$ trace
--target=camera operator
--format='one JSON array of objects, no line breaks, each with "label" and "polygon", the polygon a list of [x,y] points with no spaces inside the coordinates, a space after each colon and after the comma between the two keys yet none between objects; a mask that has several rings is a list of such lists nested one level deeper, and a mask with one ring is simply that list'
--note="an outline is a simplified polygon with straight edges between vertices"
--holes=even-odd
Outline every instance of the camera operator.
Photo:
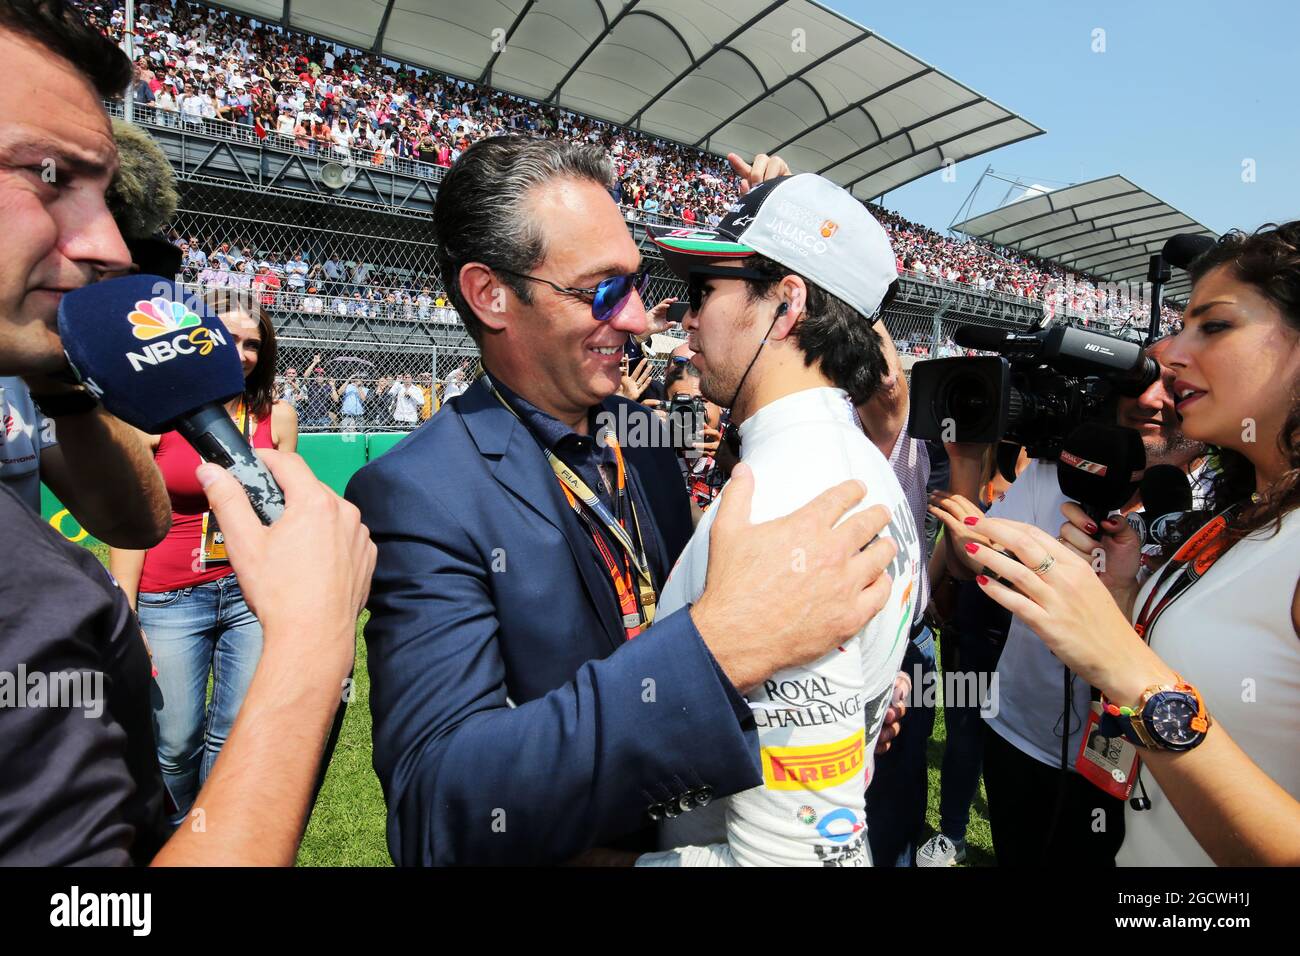
[{"label": "camera operator", "polygon": [[[326,738],[355,649],[355,618],[368,590],[375,552],[356,511],[315,480],[300,458],[268,452],[266,461],[286,495],[285,515],[271,529],[261,526],[241,486],[221,468],[205,463],[196,473],[225,533],[231,562],[265,628],[265,650],[241,712],[198,802],[219,826],[181,830],[165,844],[164,794],[151,725],[148,657],[128,601],[92,552],[67,542],[7,486],[0,487],[0,519],[8,561],[0,578],[0,676],[7,691],[27,692],[39,666],[47,686],[60,688],[61,705],[45,694],[39,705],[0,706],[0,864],[290,864],[295,856]],[[0,370],[43,382],[66,366],[55,322],[60,295],[130,266],[130,257],[104,199],[118,159],[101,99],[120,94],[131,78],[131,63],[60,0],[8,0],[0,6],[0,56],[11,73],[0,89],[0,208],[6,209],[7,254],[0,278]],[[129,514],[134,501],[145,501],[148,515],[163,484],[141,442],[144,466],[123,442],[85,467],[112,496],[113,515]],[[315,559],[315,589],[302,589],[285,569],[298,566],[304,553]],[[126,425],[84,408],[79,416],[111,434],[129,434]],[[146,520],[138,537],[121,544],[149,547],[160,537]],[[41,178],[51,158],[57,185]]]},{"label": "camera operator", "polygon": [[[922,538],[916,608],[910,627],[899,679],[902,695],[910,698],[909,716],[894,740],[890,751],[879,759],[867,795],[866,811],[873,861],[876,866],[911,866],[924,828],[928,793],[927,746],[934,724],[933,696],[927,706],[924,690],[934,679],[936,661],[934,635],[924,621],[930,595],[925,544]],[[863,431],[886,459],[902,490],[918,530],[925,527],[930,458],[924,442],[908,434],[909,387],[895,344],[882,319],[874,324],[887,370],[871,399],[855,407]]]},{"label": "camera operator", "polygon": [[[1036,637],[1023,619],[1014,615],[996,668],[996,712],[986,719],[991,732],[985,734],[984,775],[994,846],[1000,865],[1018,866],[1067,861],[1087,865],[1112,865],[1123,836],[1123,801],[1105,794],[1075,772],[1061,776],[1062,734],[1068,734],[1067,755],[1072,768],[1089,708],[1089,684],[1075,675],[1070,678],[1070,706],[1063,712],[1065,672],[1060,661]],[[987,542],[970,527],[982,519],[975,485],[987,447],[964,443],[948,445],[953,470],[954,494],[937,496],[931,512],[943,521],[946,531],[936,548],[949,573],[964,580],[982,572]],[[1185,468],[1202,452],[1202,446],[1179,433],[1174,407],[1172,370],[1162,366],[1161,376],[1138,397],[1118,400],[1117,423],[1140,431],[1148,465],[1171,464]],[[1054,461],[1035,459],[988,512],[989,516],[1017,520],[1055,533],[1068,500],[1059,488]],[[1147,353],[1158,362],[1170,340],[1156,343]],[[1104,822],[1098,824],[1094,810],[1104,810]],[[1136,497],[1123,510],[1139,507]]]},{"label": "camera operator", "polygon": [[1101,691],[1107,705],[1098,731],[1127,739],[1141,756],[1143,789],[1150,809],[1129,813],[1119,862],[1128,865],[1300,865],[1300,765],[1294,757],[1300,727],[1300,397],[1300,221],[1264,228],[1252,235],[1230,234],[1190,265],[1193,287],[1181,330],[1166,345],[1160,359],[1171,368],[1184,434],[1212,446],[1217,466],[1211,501],[1218,515],[1190,538],[1164,569],[1139,589],[1135,585],[1139,541],[1123,522],[1106,521],[1101,528],[1107,574],[1098,576],[1089,562],[1095,525],[1080,509],[1068,505],[1059,540],[1038,528],[1006,520],[978,520],[974,528],[1015,553],[1019,563],[980,545],[972,558],[1008,583],[977,577],[989,596],[1012,612],[1065,664]]}]

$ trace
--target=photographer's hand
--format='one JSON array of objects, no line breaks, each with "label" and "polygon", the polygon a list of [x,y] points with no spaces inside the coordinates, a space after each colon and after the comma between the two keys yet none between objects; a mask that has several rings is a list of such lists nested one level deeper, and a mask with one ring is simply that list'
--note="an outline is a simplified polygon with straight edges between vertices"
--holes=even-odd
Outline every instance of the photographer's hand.
[{"label": "photographer's hand", "polygon": [[638,401],[649,385],[653,371],[647,358],[643,358],[637,365],[630,375],[626,374],[622,376],[622,380],[618,392],[622,396],[634,401]]},{"label": "photographer's hand", "polygon": [[642,335],[637,336],[638,341],[643,342],[652,336],[666,331],[675,325],[667,318],[670,306],[679,301],[677,297],[670,297],[661,301],[647,312],[647,331]]},{"label": "photographer's hand", "polygon": [[704,455],[715,455],[720,445],[721,435],[720,431],[711,427],[706,424],[701,427],[701,440],[694,443],[693,447]]}]

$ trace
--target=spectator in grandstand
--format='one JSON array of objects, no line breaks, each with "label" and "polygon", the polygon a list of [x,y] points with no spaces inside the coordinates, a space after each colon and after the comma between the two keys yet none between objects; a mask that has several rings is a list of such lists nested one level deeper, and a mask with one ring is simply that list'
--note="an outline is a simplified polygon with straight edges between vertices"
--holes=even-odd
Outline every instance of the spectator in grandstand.
[{"label": "spectator in grandstand", "polygon": [[[109,568],[137,612],[150,648],[155,668],[154,718],[158,736],[158,761],[176,812],[169,822],[176,826],[187,816],[229,734],[253,676],[261,652],[262,630],[230,567],[221,533],[193,474],[202,459],[176,431],[146,438],[165,482],[172,509],[171,528],[161,543],[148,550],[110,549]],[[245,393],[227,402],[225,407],[253,447],[293,452],[297,444],[297,417],[291,405],[277,400],[274,388],[276,347],[274,329],[268,314],[259,309],[245,311],[238,305],[219,316],[240,354],[246,381]],[[210,309],[226,306],[226,299],[207,298]],[[210,672],[214,677],[211,701],[205,705]]]},{"label": "spectator in grandstand", "polygon": [[300,294],[305,290],[308,266],[301,253],[297,253],[286,264],[285,268],[287,291]]},{"label": "spectator in grandstand", "polygon": [[[863,493],[841,486],[784,521],[753,526],[746,520],[752,480],[742,468],[713,530],[708,589],[692,609],[654,619],[654,594],[691,530],[690,514],[671,449],[599,445],[591,435],[594,414],[638,407],[615,397],[622,340],[645,329],[637,249],[607,190],[613,174],[600,152],[519,137],[496,137],[472,144],[439,189],[434,221],[441,275],[466,328],[480,346],[485,375],[413,437],[358,472],[347,489],[381,544],[368,628],[376,766],[389,804],[389,850],[399,863],[561,862],[617,840],[646,849],[649,821],[758,784],[749,709],[739,693],[785,665],[822,656],[877,611],[883,583],[864,593],[891,546],[868,548],[874,568],[841,565],[884,526],[874,511],[851,516],[834,531],[830,527]],[[762,607],[747,599],[742,581],[788,579],[790,548],[804,547],[818,566],[794,587],[773,587]],[[489,801],[509,815],[505,827],[476,826],[459,812]],[[548,464],[547,451],[581,475],[580,498]],[[627,640],[653,620],[652,639]],[[457,479],[428,482],[433,466]],[[573,291],[604,282],[600,294]],[[575,786],[592,799],[572,800]]]},{"label": "spectator in grandstand", "polygon": [[299,405],[305,401],[305,392],[299,379],[296,368],[292,367],[286,368],[281,384],[282,388],[276,399],[292,408],[297,416]]},{"label": "spectator in grandstand", "polygon": [[228,287],[234,289],[247,289],[251,288],[253,277],[249,270],[247,261],[241,259],[233,264],[227,278]]},{"label": "spectator in grandstand", "polygon": [[327,378],[321,360],[321,356],[318,352],[314,357],[312,362],[304,371],[306,399],[302,423],[306,428],[321,429],[329,427],[336,420],[335,409],[338,399],[338,395],[335,382]]},{"label": "spectator in grandstand", "polygon": [[370,393],[364,386],[361,376],[357,374],[352,376],[340,391],[340,408],[341,424],[344,430],[353,430],[364,422],[366,414],[366,403]]},{"label": "spectator in grandstand", "polygon": [[323,312],[324,306],[323,300],[317,293],[317,287],[311,284],[307,289],[307,295],[302,299],[301,306],[301,310],[306,313],[319,314]]},{"label": "spectator in grandstand", "polygon": [[470,385],[466,380],[466,373],[463,366],[452,370],[445,379],[443,387],[442,399],[444,403],[464,393]]},{"label": "spectator in grandstand", "polygon": [[387,393],[393,422],[399,426],[413,427],[420,421],[420,413],[425,401],[424,389],[414,383],[410,374],[406,373],[390,387]]},{"label": "spectator in grandstand", "polygon": [[277,294],[281,287],[281,279],[271,268],[268,263],[263,262],[258,265],[251,282],[251,287],[258,292],[258,298],[261,305],[265,308],[275,307],[277,299]]}]

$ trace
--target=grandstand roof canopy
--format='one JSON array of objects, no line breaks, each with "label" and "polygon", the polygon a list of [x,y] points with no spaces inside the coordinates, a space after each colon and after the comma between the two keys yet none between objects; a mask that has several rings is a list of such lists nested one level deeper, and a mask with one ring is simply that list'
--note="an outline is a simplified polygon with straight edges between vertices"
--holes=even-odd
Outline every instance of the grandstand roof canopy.
[{"label": "grandstand roof canopy", "polygon": [[[953,229],[1057,264],[1072,271],[1090,273],[1105,281],[1145,281],[1151,255],[1160,251],[1168,237],[1182,233],[1217,235],[1211,230],[1137,186],[1121,175],[1116,175],[1031,196],[954,225]],[[1165,289],[1166,296],[1185,299],[1191,287],[1186,273],[1176,269]]]},{"label": "grandstand roof canopy", "polygon": [[721,154],[781,153],[795,170],[820,172],[864,198],[877,197],[938,168],[1045,132],[846,18],[810,0],[374,0],[221,0],[221,6],[410,64],[425,67]]}]

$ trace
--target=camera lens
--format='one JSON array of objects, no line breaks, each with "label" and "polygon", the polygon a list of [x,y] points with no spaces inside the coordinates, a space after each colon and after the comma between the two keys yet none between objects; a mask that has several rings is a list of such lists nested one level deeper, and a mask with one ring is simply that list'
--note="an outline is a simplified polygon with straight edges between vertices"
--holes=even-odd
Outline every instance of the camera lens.
[{"label": "camera lens", "polygon": [[992,426],[994,417],[998,410],[987,379],[979,375],[962,373],[953,376],[939,394],[936,409],[940,420],[950,419],[956,424],[956,435],[966,435],[980,432]]}]

